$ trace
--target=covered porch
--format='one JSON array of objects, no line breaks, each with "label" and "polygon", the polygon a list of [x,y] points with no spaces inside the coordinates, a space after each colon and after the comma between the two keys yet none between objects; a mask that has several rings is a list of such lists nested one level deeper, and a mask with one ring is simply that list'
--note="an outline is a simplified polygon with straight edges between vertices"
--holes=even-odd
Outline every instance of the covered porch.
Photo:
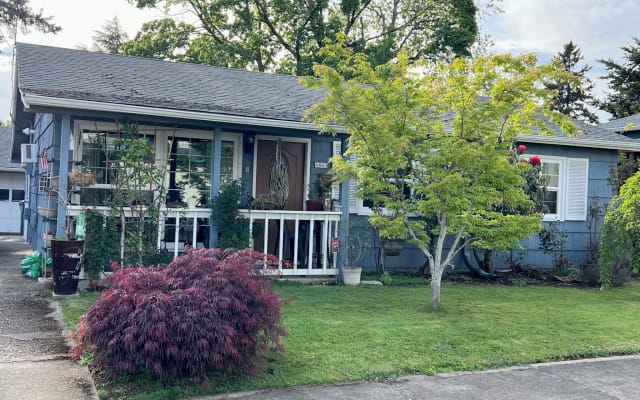
[{"label": "covered porch", "polygon": [[[259,229],[259,233],[252,232],[252,240],[251,247],[257,251],[276,256],[280,261],[280,275],[285,276],[333,276],[337,274],[337,253],[332,245],[338,236],[341,213],[333,211],[250,210],[242,210],[240,214],[248,219],[250,227]],[[202,208],[163,208],[157,233],[157,248],[171,252],[174,258],[180,255],[190,246],[198,248],[215,246],[215,240],[211,240],[216,234],[215,226],[211,227],[210,220],[211,210]],[[75,219],[88,208],[99,211],[106,216],[110,210],[107,206],[88,207],[79,205],[69,205],[66,210],[69,217]],[[121,245],[121,257],[124,257],[124,247]]]}]

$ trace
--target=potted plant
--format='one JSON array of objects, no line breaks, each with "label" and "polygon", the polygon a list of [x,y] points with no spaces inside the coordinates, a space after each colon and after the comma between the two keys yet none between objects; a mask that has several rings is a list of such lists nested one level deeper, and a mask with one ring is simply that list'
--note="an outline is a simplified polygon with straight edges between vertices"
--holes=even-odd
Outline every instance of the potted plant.
[{"label": "potted plant", "polygon": [[318,191],[315,191],[313,184],[309,184],[308,189],[308,200],[306,200],[307,211],[322,211],[324,203],[322,194]]},{"label": "potted plant", "polygon": [[319,175],[319,194],[323,202],[323,206],[325,211],[331,211],[332,202],[331,193],[332,193],[333,175],[328,173],[324,173]]},{"label": "potted plant", "polygon": [[372,242],[370,235],[370,228],[367,227],[365,223],[355,220],[350,223],[349,233],[348,231],[346,237],[347,263],[341,268],[343,284],[348,285],[359,285],[361,276],[362,268],[358,266],[360,261],[364,254],[365,250],[369,247]]},{"label": "potted plant", "polygon": [[67,175],[69,183],[74,186],[82,187],[86,187],[91,186],[96,184],[96,176],[92,172],[81,170],[71,170]]}]

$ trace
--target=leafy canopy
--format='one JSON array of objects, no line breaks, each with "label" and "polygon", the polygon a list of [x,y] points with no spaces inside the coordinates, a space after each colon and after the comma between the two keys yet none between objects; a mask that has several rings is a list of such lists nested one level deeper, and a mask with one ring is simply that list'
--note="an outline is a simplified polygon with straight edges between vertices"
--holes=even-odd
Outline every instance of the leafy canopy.
[{"label": "leafy canopy", "polygon": [[[356,196],[372,201],[375,210],[369,220],[385,238],[409,238],[420,248],[429,261],[432,276],[438,286],[443,270],[465,243],[487,249],[507,249],[516,246],[515,242],[540,229],[542,215],[533,212],[535,205],[525,191],[523,173],[532,166],[517,161],[513,147],[517,135],[534,133],[551,134],[543,115],[570,133],[576,128],[563,114],[546,108],[555,94],[542,84],[549,79],[574,79],[555,64],[539,66],[534,55],[480,57],[473,61],[459,58],[448,64],[410,64],[408,56],[403,52],[392,62],[374,68],[364,54],[356,54],[342,43],[327,48],[326,56],[336,59],[337,69],[322,64],[314,67],[319,80],[305,80],[310,85],[322,85],[328,92],[324,101],[314,106],[308,117],[330,132],[338,125],[345,127],[349,134],[349,146],[343,155],[331,159],[339,180],[357,179]],[[444,241],[448,234],[454,235],[451,248],[445,252]],[[437,309],[439,300],[431,308]],[[342,76],[353,76],[350,81]]]},{"label": "leafy canopy", "polygon": [[247,1],[213,0],[128,0],[140,8],[162,6],[166,9],[185,9],[197,16],[197,23],[193,25],[186,24],[172,25],[166,20],[146,24],[134,40],[125,45],[125,54],[147,56],[151,54],[169,58],[231,67],[305,75],[311,75],[313,63],[321,60],[319,53],[325,46],[325,39],[335,40],[340,33],[347,38],[349,46],[370,56],[371,62],[377,65],[391,60],[398,51],[405,50],[413,60],[424,56],[433,58],[469,55],[469,49],[476,39],[478,31],[476,20],[477,9],[473,0],[340,0],[336,1],[320,0],[299,1],[285,0],[251,0]]}]

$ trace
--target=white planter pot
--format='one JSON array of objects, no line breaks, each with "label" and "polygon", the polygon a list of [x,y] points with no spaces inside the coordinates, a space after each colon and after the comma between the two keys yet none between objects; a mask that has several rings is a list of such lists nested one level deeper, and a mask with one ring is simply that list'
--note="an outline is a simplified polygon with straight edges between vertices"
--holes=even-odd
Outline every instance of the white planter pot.
[{"label": "white planter pot", "polygon": [[359,285],[360,283],[360,279],[362,268],[358,267],[359,268],[342,268],[343,283],[346,285]]}]

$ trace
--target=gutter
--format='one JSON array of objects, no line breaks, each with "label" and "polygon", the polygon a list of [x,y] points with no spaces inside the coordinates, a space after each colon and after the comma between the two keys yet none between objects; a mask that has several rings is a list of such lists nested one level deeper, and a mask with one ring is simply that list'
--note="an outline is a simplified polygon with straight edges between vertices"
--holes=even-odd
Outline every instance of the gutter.
[{"label": "gutter", "polygon": [[560,145],[578,147],[631,151],[640,151],[640,141],[636,142],[618,141],[591,139],[582,136],[578,138],[565,137],[561,136],[550,136],[528,135],[518,135],[516,139],[520,142]]},{"label": "gutter", "polygon": [[[319,127],[311,123],[234,115],[172,109],[130,105],[53,97],[22,93],[21,98],[26,109],[36,106],[53,107],[121,113],[146,115],[162,117],[215,122],[233,124],[259,126],[320,132]],[[333,126],[337,133],[347,133],[346,128],[339,126]]]}]

